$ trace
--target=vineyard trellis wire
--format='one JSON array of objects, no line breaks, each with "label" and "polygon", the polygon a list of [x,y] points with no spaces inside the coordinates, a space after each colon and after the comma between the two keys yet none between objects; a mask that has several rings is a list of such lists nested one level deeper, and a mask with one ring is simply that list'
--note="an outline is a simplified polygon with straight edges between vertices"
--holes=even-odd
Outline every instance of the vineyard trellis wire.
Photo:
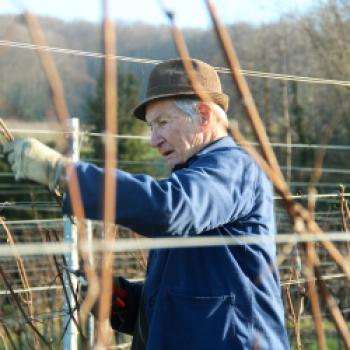
[{"label": "vineyard trellis wire", "polygon": [[[297,206],[292,206],[296,203],[291,202],[291,199],[295,199],[294,197],[284,192],[283,181],[282,175],[280,178],[272,176],[272,180],[274,180],[275,184],[282,194],[283,199],[286,201],[289,206],[290,212],[294,220],[296,220],[296,225],[297,231],[303,232],[305,229],[304,227],[300,228],[301,221],[307,227],[306,231],[315,232],[319,232],[320,237],[314,234],[310,235],[311,241],[308,242],[316,242],[318,237],[322,242],[333,241],[337,235],[335,233],[330,235],[321,234],[318,230],[318,228],[313,225],[312,217],[309,217],[301,208]],[[304,77],[294,77],[285,75],[277,78],[289,80],[289,78],[296,81],[304,81],[312,83],[329,84],[337,85],[342,86],[348,86],[348,82],[336,81],[332,81],[319,79],[317,82],[310,78],[303,80]],[[269,149],[270,145],[268,142],[262,142],[262,146],[267,148],[266,152],[265,161],[262,161],[262,165],[263,165],[269,174],[269,168],[273,166],[274,170],[279,169],[278,164],[270,160],[271,152]],[[315,268],[315,274],[320,276],[318,268],[323,266],[321,261],[318,265],[318,263],[314,261],[309,261],[311,270]],[[306,198],[309,199],[315,199],[322,196],[329,196],[339,198],[339,194],[324,194],[312,196],[310,198],[309,194]],[[48,205],[53,206],[52,202],[43,202],[35,201],[36,206],[35,211],[39,208],[41,203],[44,207]],[[310,276],[310,278],[305,280],[309,284],[316,280],[322,285],[321,281],[324,280],[321,278],[317,278],[314,276]],[[318,329],[319,343],[321,348],[324,347],[324,338],[321,333],[320,328]],[[47,50],[47,46],[40,45],[36,44],[34,48],[44,51],[53,51],[51,50]],[[218,21],[218,20],[212,12],[212,16],[217,27],[220,36],[220,30],[222,30]],[[341,242],[345,242],[350,238],[345,234],[339,232]],[[78,218],[80,221],[80,226],[82,227],[83,216],[81,211],[79,211],[79,207],[75,209],[79,212]],[[29,318],[26,316],[23,320],[27,323],[31,324],[33,326],[32,322],[36,317]],[[179,33],[174,26],[174,34],[175,40],[180,38]],[[293,245],[295,245],[297,241],[301,243],[302,233],[294,242],[292,241]],[[29,22],[33,20],[33,17],[29,16],[30,21],[28,21],[28,27],[33,26],[33,22]],[[92,271],[87,271],[89,277],[92,282],[93,276]],[[314,248],[311,246],[307,246],[306,251],[309,253]],[[100,58],[107,58],[111,56],[108,52],[107,55],[103,54]],[[43,222],[38,219],[35,224],[42,226]],[[148,247],[155,247],[155,242],[150,242]],[[11,336],[7,336],[8,332],[5,327],[4,330],[8,339],[11,339]],[[347,146],[336,146],[340,151],[341,147],[345,150]],[[80,252],[84,255],[84,249],[80,245]],[[304,282],[304,280],[299,279],[294,281],[298,283]],[[107,134],[110,138],[113,133],[108,130]],[[342,334],[346,342],[347,337],[346,333],[342,333]],[[337,325],[342,321],[335,317]],[[98,340],[103,344],[107,341],[103,339]],[[339,257],[335,260],[339,263],[341,263],[341,259]],[[120,244],[124,241],[119,241],[120,248],[126,249]],[[12,297],[15,294],[13,288],[9,287],[12,291]],[[16,244],[18,247],[18,251],[20,251],[21,244]],[[64,114],[62,111],[57,113],[62,116]],[[308,167],[308,171],[313,171],[314,169]],[[340,214],[344,220],[344,213],[340,213]],[[110,158],[108,161],[114,166],[113,161],[112,163]],[[340,266],[346,269],[346,264]],[[310,293],[311,295],[313,290],[310,286]],[[19,300],[14,297],[12,298],[17,302]],[[100,329],[99,334],[101,334],[104,330]],[[39,227],[41,228],[37,230],[39,231],[43,230],[43,227]],[[336,253],[336,250],[332,249],[333,254]],[[346,273],[341,276],[343,277],[348,276]],[[237,70],[231,69],[229,73]],[[269,78],[273,78],[273,75],[270,74]],[[246,144],[243,139],[241,144]],[[346,197],[347,194],[343,193],[343,197]],[[297,196],[296,198],[302,199],[301,196]],[[327,249],[331,248],[329,244],[326,248]],[[310,260],[310,254],[307,253],[309,260]],[[266,76],[259,72],[260,76]],[[90,135],[93,136],[104,136],[102,135]],[[25,225],[24,220],[20,223]],[[254,152],[253,151],[253,155],[258,158]],[[206,3],[210,6],[210,1]],[[76,192],[76,197],[80,197],[79,196]],[[62,104],[61,107],[57,107],[57,109],[62,108]],[[239,137],[239,134],[236,133],[236,136]],[[134,249],[140,249],[140,246]],[[109,33],[108,29],[107,32],[107,37]],[[106,219],[107,222],[112,220]],[[51,233],[45,232],[46,235]],[[228,54],[228,58],[230,58],[230,54]],[[74,188],[74,184],[72,188],[72,192]],[[196,242],[195,244],[197,245],[200,243]],[[51,254],[56,255],[52,251]],[[329,170],[334,170],[338,171],[339,170],[333,169]],[[320,323],[315,322],[320,326]],[[245,73],[244,70],[240,72]],[[112,231],[106,230],[110,233]],[[331,314],[333,310],[335,309],[331,309]],[[345,309],[342,311],[344,312],[347,310]],[[310,209],[311,213],[314,212]],[[253,121],[253,127],[254,125],[254,119]],[[105,226],[109,226],[106,223]],[[140,242],[136,243],[140,245]],[[99,245],[96,243],[96,247]],[[314,257],[318,257],[315,254]],[[337,255],[333,255],[334,258]],[[37,38],[33,41],[38,40]],[[49,242],[47,245],[50,246]],[[105,248],[101,251],[106,250]],[[288,243],[287,241],[283,243]],[[306,269],[306,271],[311,271]],[[346,170],[344,173],[346,174]],[[22,205],[24,204],[26,203],[22,203]],[[47,342],[43,341],[44,343]],[[69,115],[69,113],[66,114]],[[307,145],[304,146],[307,147]],[[324,147],[327,148],[327,146]],[[5,206],[2,207],[5,208]],[[47,228],[44,229],[47,230]],[[208,242],[205,243],[208,244]],[[51,263],[52,266],[52,260]],[[102,322],[99,323],[102,324]],[[141,62],[144,63],[146,62]],[[39,254],[39,249],[38,252]],[[55,253],[58,254],[60,253]],[[305,198],[305,194],[304,197]]]}]

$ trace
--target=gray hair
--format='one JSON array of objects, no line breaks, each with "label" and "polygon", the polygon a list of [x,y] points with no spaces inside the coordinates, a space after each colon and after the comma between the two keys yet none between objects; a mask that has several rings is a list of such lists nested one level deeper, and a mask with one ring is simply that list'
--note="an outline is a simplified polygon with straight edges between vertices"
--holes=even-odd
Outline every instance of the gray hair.
[{"label": "gray hair", "polygon": [[[192,120],[199,117],[198,109],[197,108],[200,101],[197,99],[189,98],[186,97],[182,98],[176,98],[174,101],[176,106],[179,110],[185,114],[185,116]],[[215,103],[211,103],[216,119],[218,123],[225,126],[226,127],[228,126],[228,122],[227,115],[225,112],[220,106]]]},{"label": "gray hair", "polygon": [[174,100],[176,107],[188,117],[193,120],[200,115],[198,113],[197,106],[199,101],[195,99],[191,98],[185,98],[178,98]]}]

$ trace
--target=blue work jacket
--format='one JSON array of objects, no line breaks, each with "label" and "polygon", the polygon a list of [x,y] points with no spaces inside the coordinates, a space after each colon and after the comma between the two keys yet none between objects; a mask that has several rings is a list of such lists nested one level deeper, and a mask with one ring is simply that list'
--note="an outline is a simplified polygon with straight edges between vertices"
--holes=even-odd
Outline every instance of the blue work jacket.
[{"label": "blue work jacket", "polygon": [[[280,289],[278,273],[275,268],[275,245],[272,239],[264,243],[194,248],[154,249],[150,251],[147,272],[141,301],[144,307],[148,328],[147,350],[249,350],[254,348],[262,350],[279,350],[290,349],[284,323],[284,313]],[[185,166],[172,172],[169,178],[159,181],[147,175],[134,175],[116,169],[117,193],[117,205],[116,222],[148,237],[170,237],[209,236],[224,237],[275,236],[275,228],[272,192],[272,186],[256,162],[229,137],[225,137],[206,147],[190,158]],[[86,216],[92,219],[101,219],[103,211],[103,169],[87,163],[76,163],[76,167]],[[139,298],[141,287],[130,283],[123,283],[129,294]],[[114,327],[127,331],[133,325],[121,322]],[[64,202],[64,211],[70,214],[69,195]]]}]

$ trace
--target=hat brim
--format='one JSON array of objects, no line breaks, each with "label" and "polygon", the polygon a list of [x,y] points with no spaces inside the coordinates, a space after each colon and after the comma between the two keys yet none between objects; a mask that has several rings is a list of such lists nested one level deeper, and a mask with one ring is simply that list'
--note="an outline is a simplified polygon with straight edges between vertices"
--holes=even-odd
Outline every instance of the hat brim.
[{"label": "hat brim", "polygon": [[[164,94],[158,95],[154,95],[151,97],[145,99],[139,104],[134,108],[133,113],[135,117],[145,122],[146,107],[148,103],[168,98],[177,97],[195,97],[199,98],[197,94],[191,91],[192,92],[174,93]],[[226,113],[228,109],[228,103],[229,99],[227,95],[223,93],[218,93],[212,92],[214,93],[206,93],[211,97],[212,101],[222,107]]]}]

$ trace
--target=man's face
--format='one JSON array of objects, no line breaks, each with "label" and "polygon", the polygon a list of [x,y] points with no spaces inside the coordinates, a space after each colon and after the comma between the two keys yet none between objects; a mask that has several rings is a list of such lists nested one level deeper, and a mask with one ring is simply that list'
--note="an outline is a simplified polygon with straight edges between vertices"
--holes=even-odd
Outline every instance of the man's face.
[{"label": "man's face", "polygon": [[191,118],[185,116],[181,111],[177,109],[173,100],[168,99],[148,103],[146,110],[146,119],[147,123],[151,128],[151,146],[157,148],[159,152],[166,160],[169,166],[172,168],[179,164],[185,163],[191,156],[197,152],[202,142],[203,138],[200,125],[198,118],[191,119]]}]

